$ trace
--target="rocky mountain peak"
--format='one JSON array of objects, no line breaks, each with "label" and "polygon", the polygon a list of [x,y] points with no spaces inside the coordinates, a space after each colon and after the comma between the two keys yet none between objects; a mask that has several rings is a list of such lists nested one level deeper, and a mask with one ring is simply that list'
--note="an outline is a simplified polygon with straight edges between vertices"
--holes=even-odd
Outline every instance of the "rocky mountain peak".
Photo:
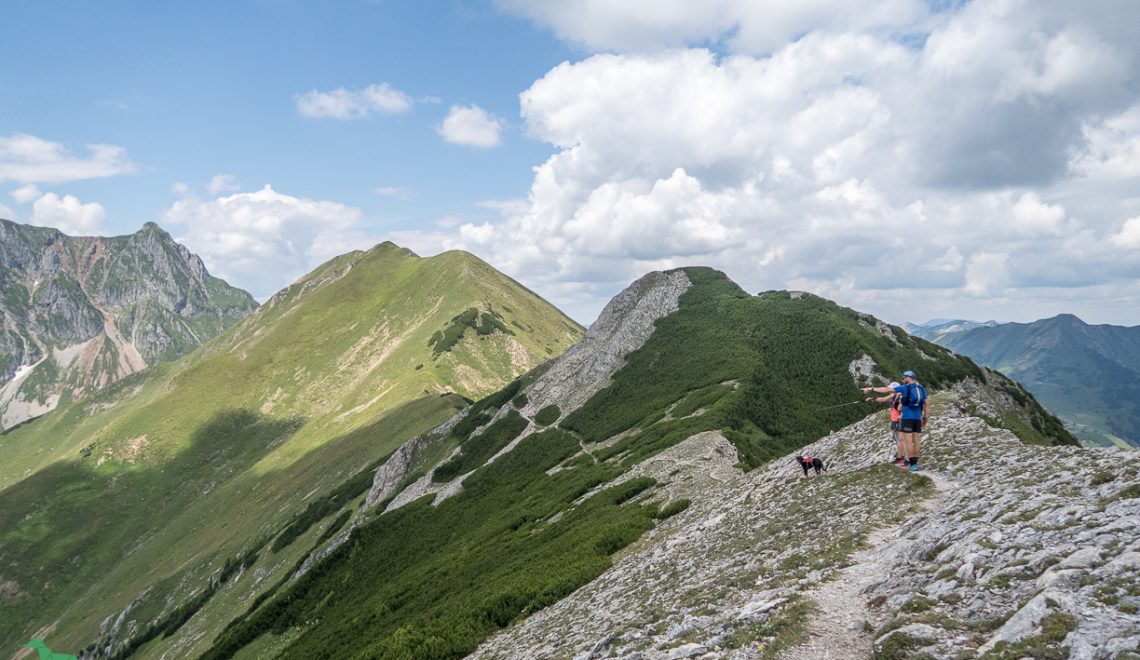
[{"label": "rocky mountain peak", "polygon": [[652,272],[638,279],[611,300],[603,309],[598,318],[589,328],[584,338],[551,363],[550,368],[526,391],[530,401],[527,408],[535,410],[556,403],[568,410],[574,409],[607,384],[611,375],[622,366],[625,356],[640,347],[653,332],[655,322],[678,309],[680,296],[692,285],[683,269],[664,272]]},{"label": "rocky mountain peak", "polygon": [[53,229],[0,221],[0,329],[0,425],[8,427],[53,409],[63,397],[83,397],[155,362],[172,360],[192,350],[253,310],[257,305],[250,295],[210,275],[201,260],[154,223],[147,223],[135,234],[112,237],[71,237]]},{"label": "rocky mountain peak", "polygon": [[1084,321],[1075,315],[1070,313],[1061,313],[1046,321],[1052,321],[1058,323],[1062,323],[1076,325],[1087,325]]}]

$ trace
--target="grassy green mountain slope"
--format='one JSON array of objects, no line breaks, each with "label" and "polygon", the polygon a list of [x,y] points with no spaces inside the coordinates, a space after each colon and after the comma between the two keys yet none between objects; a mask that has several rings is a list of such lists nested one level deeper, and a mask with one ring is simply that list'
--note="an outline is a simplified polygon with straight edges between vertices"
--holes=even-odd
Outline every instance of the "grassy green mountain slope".
[{"label": "grassy green mountain slope", "polygon": [[454,251],[426,259],[389,243],[334,259],[277,295],[229,331],[181,361],[152,368],[83,403],[68,406],[0,436],[0,610],[0,648],[12,650],[35,634],[46,636],[53,648],[77,649],[97,639],[102,653],[157,652],[167,644],[200,643],[174,634],[219,628],[261,591],[290,570],[313,541],[358,500],[371,483],[371,470],[403,441],[445,421],[470,400],[484,396],[573,343],[583,330],[548,304],[471,255]]},{"label": "grassy green mountain slope", "polygon": [[[884,382],[907,367],[917,369],[932,389],[969,383],[992,394],[987,410],[995,422],[1010,419],[1028,442],[1075,444],[1056,421],[1011,382],[943,349],[813,295],[779,292],[750,296],[715,270],[695,268],[644,277],[612,302],[582,341],[557,360],[471,407],[455,426],[411,443],[420,454],[440,456],[423,468],[380,469],[371,497],[384,500],[358,518],[359,528],[296,582],[284,582],[273,598],[255,603],[219,637],[205,657],[326,657],[445,658],[464,656],[500,629],[560,600],[611,567],[614,555],[689,503],[669,497],[656,478],[631,472],[653,456],[703,432],[717,431],[729,438],[738,466],[752,468],[866,416],[871,410],[860,401],[859,385]],[[576,397],[581,390],[593,392],[583,401]]]},{"label": "grassy green mountain slope", "polygon": [[1140,446],[1140,327],[1089,325],[1070,314],[1025,324],[1011,323],[992,327],[982,327],[941,337],[938,343],[1015,378],[1061,418],[1072,431],[1086,443],[1103,446]]}]

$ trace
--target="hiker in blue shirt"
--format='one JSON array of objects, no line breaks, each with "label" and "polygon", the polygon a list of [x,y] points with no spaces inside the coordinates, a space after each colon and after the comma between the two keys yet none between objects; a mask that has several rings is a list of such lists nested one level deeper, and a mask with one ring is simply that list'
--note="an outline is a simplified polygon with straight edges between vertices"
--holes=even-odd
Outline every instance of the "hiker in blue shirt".
[{"label": "hiker in blue shirt", "polygon": [[903,448],[909,460],[908,470],[919,471],[920,442],[919,437],[928,421],[928,402],[925,388],[917,382],[916,372],[908,370],[902,374],[903,383],[896,387],[879,387],[863,388],[863,390],[886,394],[894,392],[899,393],[902,403],[902,411],[899,430],[902,437]]}]

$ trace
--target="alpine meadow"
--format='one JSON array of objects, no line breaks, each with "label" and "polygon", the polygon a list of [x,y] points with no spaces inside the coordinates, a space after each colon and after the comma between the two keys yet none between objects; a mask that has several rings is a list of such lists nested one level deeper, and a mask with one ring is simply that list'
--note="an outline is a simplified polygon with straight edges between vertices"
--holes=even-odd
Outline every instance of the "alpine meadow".
[{"label": "alpine meadow", "polygon": [[[110,653],[122,656],[160,633],[170,634],[194,614],[225,624],[234,594],[214,592],[234,576],[258,574],[257,585],[276,578],[296,562],[319,532],[313,524],[355,506],[378,462],[405,440],[440,423],[459,410],[564,349],[581,335],[581,328],[522,287],[468,254],[455,252],[424,259],[390,244],[336,258],[275,296],[234,327],[183,360],[161,364],[124,379],[110,389],[9,430],[0,439],[4,465],[0,495],[0,558],[5,588],[0,630],[5,647],[13,647],[48,624],[57,646],[80,648],[105,635]],[[120,611],[129,612],[117,627],[103,626],[105,618]],[[464,323],[472,314],[492,320],[472,328]],[[443,351],[432,338],[445,333],[453,339]]]}]

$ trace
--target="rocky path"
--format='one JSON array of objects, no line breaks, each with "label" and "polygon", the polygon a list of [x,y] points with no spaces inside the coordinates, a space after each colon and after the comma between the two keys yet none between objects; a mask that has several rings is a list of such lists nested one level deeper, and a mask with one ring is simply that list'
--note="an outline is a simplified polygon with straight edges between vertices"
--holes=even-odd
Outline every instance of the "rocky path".
[{"label": "rocky path", "polygon": [[[872,531],[866,539],[866,546],[853,554],[851,564],[839,572],[835,579],[822,583],[817,589],[806,593],[816,604],[806,640],[799,645],[786,649],[777,656],[781,660],[830,660],[856,658],[870,658],[873,654],[874,630],[885,622],[884,613],[868,608],[866,591],[899,567],[898,551],[904,524]],[[943,475],[925,470],[921,475],[934,481],[937,494],[924,502],[922,508],[915,516],[937,512],[945,507],[948,502],[953,482]]]},{"label": "rocky path", "polygon": [[[937,421],[924,441],[924,469],[916,478],[884,464],[884,416],[871,416],[801,449],[805,455],[827,457],[828,474],[805,478],[789,455],[742,474],[732,445],[717,433],[700,434],[661,452],[626,475],[654,477],[658,484],[645,496],[659,503],[690,498],[691,507],[665,521],[615,557],[612,568],[564,599],[507,628],[482,644],[472,657],[542,657],[641,660],[800,658],[975,657],[992,650],[1014,657],[1126,658],[1140,655],[1140,454],[1118,450],[1030,446],[968,411],[972,406],[991,418],[988,400],[966,390],[941,394],[934,406]],[[786,647],[804,629],[810,632],[796,646]],[[908,515],[891,507],[907,502]]]}]

